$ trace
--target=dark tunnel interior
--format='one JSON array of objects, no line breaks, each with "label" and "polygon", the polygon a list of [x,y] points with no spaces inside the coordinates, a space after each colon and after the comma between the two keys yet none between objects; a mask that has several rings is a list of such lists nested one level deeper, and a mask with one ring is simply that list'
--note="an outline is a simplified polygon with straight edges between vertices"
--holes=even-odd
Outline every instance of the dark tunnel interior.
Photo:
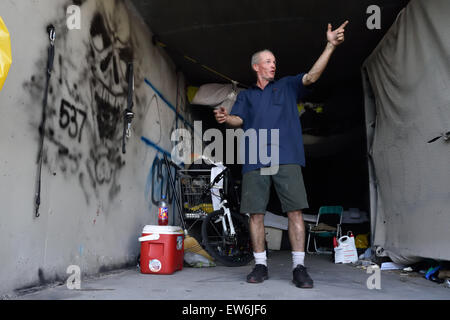
[{"label": "dark tunnel interior", "polygon": [[[327,22],[336,27],[346,20],[351,21],[346,28],[346,39],[342,47],[337,49],[312,93],[305,102],[322,105],[321,109],[307,108],[300,118],[302,126],[306,159],[303,175],[308,196],[309,208],[303,212],[316,215],[320,206],[341,205],[344,209],[355,208],[370,213],[369,182],[363,90],[362,86],[361,67],[364,61],[371,53],[395,20],[396,16],[407,4],[409,0],[348,1],[344,7],[339,2],[323,0],[313,2],[288,0],[279,2],[267,1],[249,1],[244,3],[240,1],[212,2],[206,0],[174,6],[170,11],[161,10],[167,6],[167,1],[134,1],[158,41],[164,42],[164,49],[174,62],[177,69],[185,74],[188,86],[198,86],[209,83],[230,83],[217,75],[223,74],[247,86],[255,81],[250,68],[250,58],[253,53],[263,48],[272,49],[277,59],[277,78],[308,71],[324,49]],[[191,105],[194,119],[201,120],[203,129],[218,128],[224,133],[225,127],[216,122],[211,107]],[[366,24],[368,17],[367,8],[375,3],[381,10],[381,28],[370,30]],[[281,209],[277,194],[273,192],[267,210],[280,214]],[[231,165],[234,178],[240,179],[241,165]],[[205,65],[219,73],[211,72],[200,66]],[[198,63],[192,63],[185,56],[193,57]]]}]

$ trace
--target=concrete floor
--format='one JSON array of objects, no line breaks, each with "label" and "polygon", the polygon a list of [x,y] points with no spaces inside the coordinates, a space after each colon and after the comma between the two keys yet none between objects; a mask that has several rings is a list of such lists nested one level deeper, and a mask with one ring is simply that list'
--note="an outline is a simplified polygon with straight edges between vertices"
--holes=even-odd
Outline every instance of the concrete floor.
[{"label": "concrete floor", "polygon": [[333,264],[330,260],[330,256],[322,255],[306,255],[306,265],[315,285],[314,289],[299,289],[292,283],[291,256],[289,251],[271,251],[268,258],[269,274],[269,279],[261,284],[249,284],[245,281],[247,273],[251,271],[253,264],[247,266],[234,268],[219,266],[208,268],[186,268],[171,275],[142,275],[137,268],[121,270],[86,279],[81,279],[81,290],[69,290],[66,285],[53,286],[19,296],[16,300],[159,300],[163,299],[174,300],[329,300],[354,300],[408,300],[412,299],[433,300],[450,299],[450,288],[435,283],[425,279],[419,273],[411,273],[402,276],[400,271],[381,271],[381,289],[367,289],[367,280],[371,275],[363,269],[354,265]]}]

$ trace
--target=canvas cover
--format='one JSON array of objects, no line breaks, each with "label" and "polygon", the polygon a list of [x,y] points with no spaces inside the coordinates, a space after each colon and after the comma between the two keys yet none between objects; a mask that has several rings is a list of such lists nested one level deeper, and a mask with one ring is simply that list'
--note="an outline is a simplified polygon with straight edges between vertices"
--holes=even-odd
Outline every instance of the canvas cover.
[{"label": "canvas cover", "polygon": [[209,106],[212,107],[224,107],[229,114],[233,106],[240,91],[244,89],[236,87],[232,84],[225,84],[211,83],[200,86],[193,99],[191,102],[192,104]]},{"label": "canvas cover", "polygon": [[450,260],[450,134],[446,136],[450,129],[450,0],[430,0],[426,1],[412,0],[400,13],[390,29],[376,48],[363,64],[362,75],[364,84],[366,121],[370,176],[372,244],[382,247],[394,262],[408,264],[423,258]]}]

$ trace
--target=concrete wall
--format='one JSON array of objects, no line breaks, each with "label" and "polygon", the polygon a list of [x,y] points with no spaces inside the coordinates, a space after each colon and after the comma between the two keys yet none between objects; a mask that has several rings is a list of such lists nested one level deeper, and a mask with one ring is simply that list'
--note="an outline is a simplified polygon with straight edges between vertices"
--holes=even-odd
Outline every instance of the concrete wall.
[{"label": "concrete wall", "polygon": [[[65,281],[69,275],[65,272],[69,265],[79,265],[84,276],[119,267],[135,264],[139,249],[138,237],[144,225],[156,223],[156,204],[162,192],[167,194],[167,171],[161,160],[162,152],[171,150],[170,134],[175,127],[190,127],[192,120],[185,103],[184,79],[164,52],[150,43],[152,35],[129,2],[118,0],[87,0],[83,1],[43,0],[29,1],[1,0],[0,13],[10,32],[12,40],[13,62],[8,78],[0,95],[0,265],[0,296],[13,294],[17,290],[55,281]],[[35,217],[34,206],[39,147],[39,127],[42,121],[43,101],[49,40],[45,30],[48,24],[54,24],[57,29],[56,52],[49,93],[43,155],[40,217]],[[133,60],[135,69],[135,115],[132,135],[128,142],[126,155],[121,153],[122,113],[126,105],[126,62]],[[81,6],[81,30],[68,30],[66,23],[66,8],[75,3]],[[178,105],[179,116],[174,112]]]}]

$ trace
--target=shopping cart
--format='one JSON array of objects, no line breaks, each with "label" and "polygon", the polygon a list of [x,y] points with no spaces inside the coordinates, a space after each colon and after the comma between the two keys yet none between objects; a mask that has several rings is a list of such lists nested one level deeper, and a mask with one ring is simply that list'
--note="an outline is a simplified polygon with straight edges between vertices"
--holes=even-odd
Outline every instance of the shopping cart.
[{"label": "shopping cart", "polygon": [[209,185],[211,177],[211,169],[185,169],[183,170],[178,170],[177,175],[177,180],[179,185],[179,189],[181,193],[182,208],[183,212],[182,213],[185,219],[189,220],[198,219],[203,219],[208,214],[214,212],[211,195],[205,195],[205,187]]},{"label": "shopping cart", "polygon": [[[212,169],[199,169],[179,170],[177,176],[183,204],[183,215],[191,226],[191,227],[198,222],[201,224],[201,237],[200,242],[209,254],[226,266],[234,267],[246,265],[253,259],[253,252],[251,247],[248,220],[248,217],[231,210],[231,206],[232,202],[229,193],[224,191],[228,189],[229,175],[229,169],[225,168],[211,180]],[[216,197],[220,202],[213,204],[212,197]],[[218,182],[223,181],[219,188]]]}]

